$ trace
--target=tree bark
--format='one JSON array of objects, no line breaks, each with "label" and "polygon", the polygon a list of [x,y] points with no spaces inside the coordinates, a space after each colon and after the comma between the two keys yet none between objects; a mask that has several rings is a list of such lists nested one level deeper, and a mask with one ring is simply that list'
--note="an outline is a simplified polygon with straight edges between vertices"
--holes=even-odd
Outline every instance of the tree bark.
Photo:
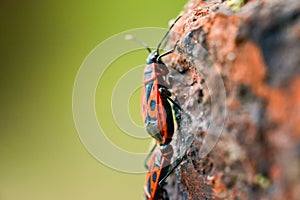
[{"label": "tree bark", "polygon": [[[185,152],[188,156],[168,179],[167,189],[171,199],[299,199],[300,195],[300,0],[287,0],[283,1],[275,0],[249,0],[240,5],[229,4],[235,1],[209,1],[191,0],[186,6],[181,18],[175,25],[169,41],[170,47],[179,39],[177,51],[168,57],[167,64],[174,67],[172,89],[183,109],[179,126],[173,141],[175,155],[180,158]],[[214,123],[222,126],[222,115],[225,111],[226,117],[222,133],[213,149],[206,155],[201,149],[209,140],[208,126]],[[226,96],[223,103],[221,87],[215,87],[211,84],[218,82],[217,76],[221,77]],[[220,113],[212,122],[210,116],[215,109]],[[212,101],[213,94],[225,107]],[[198,82],[190,86],[185,86],[182,82],[190,83],[194,80]]]}]

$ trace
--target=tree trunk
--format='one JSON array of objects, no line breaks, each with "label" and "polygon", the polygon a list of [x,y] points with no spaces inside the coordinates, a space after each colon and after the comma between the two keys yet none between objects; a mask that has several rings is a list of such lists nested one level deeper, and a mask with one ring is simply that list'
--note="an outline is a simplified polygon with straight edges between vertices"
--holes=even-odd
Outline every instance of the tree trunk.
[{"label": "tree trunk", "polygon": [[[178,130],[175,134],[173,143],[175,155],[179,157],[186,153],[187,157],[167,180],[167,189],[171,199],[300,199],[300,62],[300,1],[296,0],[258,0],[209,1],[191,0],[186,6],[181,18],[174,26],[174,30],[170,37],[170,47],[179,39],[176,53],[169,56],[168,65],[174,67],[173,78],[173,91],[183,110]],[[187,86],[182,82],[191,83],[197,81],[193,86]],[[213,142],[217,142],[212,151]],[[221,137],[217,136],[222,131]]]}]

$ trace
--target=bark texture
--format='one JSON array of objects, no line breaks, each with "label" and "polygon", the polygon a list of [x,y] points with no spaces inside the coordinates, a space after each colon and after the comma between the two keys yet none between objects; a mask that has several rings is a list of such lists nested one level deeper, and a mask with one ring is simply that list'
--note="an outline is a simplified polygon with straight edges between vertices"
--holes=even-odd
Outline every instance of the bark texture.
[{"label": "bark texture", "polygon": [[[175,135],[173,143],[175,154],[179,157],[187,150],[188,156],[168,179],[167,189],[171,199],[300,199],[300,1],[258,0],[246,1],[236,8],[231,3],[243,1],[209,1],[191,0],[185,7],[182,17],[174,27],[174,32],[170,37],[170,47],[179,39],[177,52],[169,56],[167,63],[183,76],[173,73],[174,77],[188,83],[196,79],[197,83],[190,87],[185,86],[180,82],[174,80],[172,88],[184,111],[182,115],[179,129]],[[201,154],[200,149],[206,142],[207,128],[211,123],[218,123],[219,116],[221,124],[221,114],[211,122],[210,115],[215,108],[221,113],[226,113],[226,118],[222,133],[212,151],[207,155]],[[210,88],[209,83],[217,82],[216,76],[210,73],[213,67],[222,79],[226,96],[223,103],[226,107],[213,103],[211,97],[213,93],[222,102],[221,87]]]}]

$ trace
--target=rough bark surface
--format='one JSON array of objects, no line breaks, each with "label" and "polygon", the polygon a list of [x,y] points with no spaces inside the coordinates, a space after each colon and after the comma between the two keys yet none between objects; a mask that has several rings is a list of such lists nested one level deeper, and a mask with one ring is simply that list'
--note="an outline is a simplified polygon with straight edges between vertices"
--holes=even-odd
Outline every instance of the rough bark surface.
[{"label": "rough bark surface", "polygon": [[[300,1],[259,0],[245,1],[240,10],[236,12],[229,6],[228,1],[209,1],[191,0],[186,6],[181,18],[174,27],[174,32],[179,33],[171,35],[170,46],[179,40],[177,52],[168,58],[167,63],[183,75],[183,79],[175,72],[174,77],[181,78],[185,82],[198,81],[193,86],[189,87],[173,80],[173,90],[184,111],[182,117],[179,129],[175,135],[173,144],[175,155],[180,156],[187,150],[188,156],[168,179],[168,188],[170,199],[300,199]],[[212,91],[208,86],[207,82],[214,82],[216,77],[209,72],[212,67],[218,72],[224,84],[226,95],[225,102],[226,108],[218,108],[220,112],[226,111],[226,119],[221,136],[212,151],[207,155],[200,154],[200,149],[206,141],[207,128],[210,123],[209,117],[214,107],[210,98],[212,93],[218,96],[221,92],[217,86]]]}]

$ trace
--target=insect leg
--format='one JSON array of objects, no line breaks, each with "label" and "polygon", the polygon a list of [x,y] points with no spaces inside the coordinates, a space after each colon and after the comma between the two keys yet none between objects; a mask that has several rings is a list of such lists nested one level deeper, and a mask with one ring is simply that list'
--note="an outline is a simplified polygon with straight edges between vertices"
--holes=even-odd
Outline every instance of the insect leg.
[{"label": "insect leg", "polygon": [[187,158],[186,153],[183,157],[176,159],[174,166],[170,169],[166,175],[160,180],[159,185],[160,186],[162,187],[165,183],[165,181],[168,177],[169,176],[172,174],[175,169],[179,166],[181,162]]},{"label": "insect leg", "polygon": [[158,63],[161,59],[163,57],[174,52],[176,48],[179,41],[180,40],[177,40],[173,48],[158,56],[156,60],[157,60]]},{"label": "insect leg", "polygon": [[171,96],[171,92],[166,88],[165,87],[161,87],[160,89],[159,87],[159,91],[164,98],[166,98],[173,103],[173,105],[177,107],[180,111],[182,110],[180,106],[169,96]]}]

